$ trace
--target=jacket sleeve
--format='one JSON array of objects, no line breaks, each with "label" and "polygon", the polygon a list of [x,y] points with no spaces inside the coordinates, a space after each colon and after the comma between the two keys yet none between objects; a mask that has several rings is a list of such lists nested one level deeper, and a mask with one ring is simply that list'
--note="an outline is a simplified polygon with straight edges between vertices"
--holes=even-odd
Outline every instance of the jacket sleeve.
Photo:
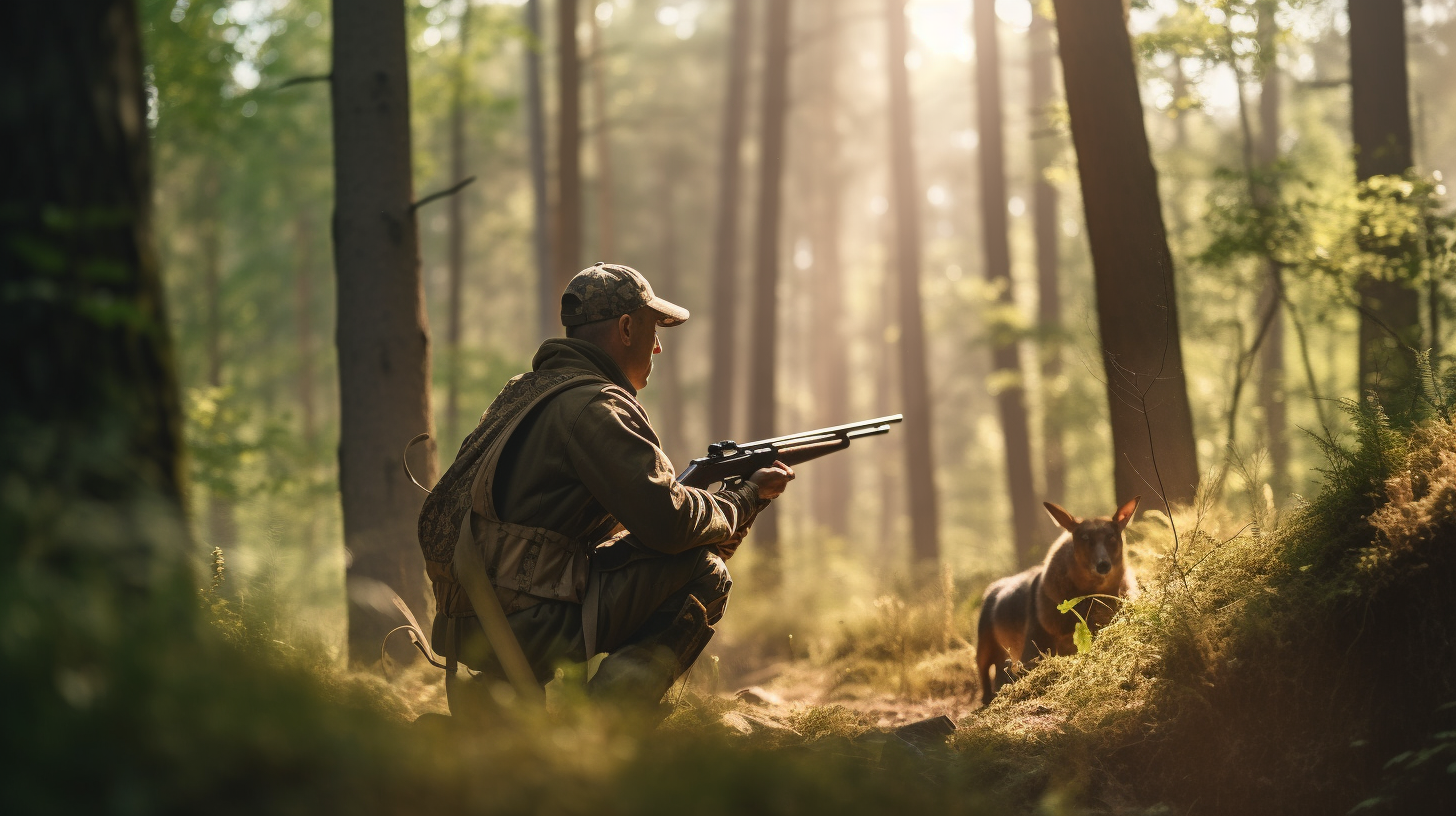
[{"label": "jacket sleeve", "polygon": [[758,511],[756,494],[751,500],[746,490],[714,493],[680,484],[640,404],[608,388],[586,405],[573,424],[567,446],[568,456],[580,480],[602,506],[646,547],[668,553],[725,542]]}]

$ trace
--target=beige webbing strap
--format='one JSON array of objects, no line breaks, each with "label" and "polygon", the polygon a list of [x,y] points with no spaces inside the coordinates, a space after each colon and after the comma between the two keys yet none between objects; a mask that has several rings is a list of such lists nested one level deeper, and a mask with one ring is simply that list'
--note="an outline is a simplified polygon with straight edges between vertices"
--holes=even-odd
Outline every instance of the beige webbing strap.
[{"label": "beige webbing strap", "polygon": [[508,679],[521,699],[533,704],[544,704],[544,689],[537,681],[519,642],[510,626],[495,590],[488,578],[480,550],[475,544],[472,528],[473,513],[466,512],[454,556],[455,572],[471,603],[494,652]]},{"label": "beige webbing strap", "polygon": [[603,573],[593,569],[588,576],[587,589],[583,599],[582,608],[582,623],[585,646],[585,656],[588,662],[597,654],[597,642],[599,617],[598,613]]}]

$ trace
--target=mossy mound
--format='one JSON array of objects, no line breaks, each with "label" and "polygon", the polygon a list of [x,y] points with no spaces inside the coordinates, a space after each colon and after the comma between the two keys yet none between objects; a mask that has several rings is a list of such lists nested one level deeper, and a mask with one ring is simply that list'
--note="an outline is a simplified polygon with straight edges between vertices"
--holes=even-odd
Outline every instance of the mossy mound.
[{"label": "mossy mound", "polygon": [[1169,806],[1178,813],[1343,813],[1355,808],[1419,813],[1456,794],[1455,741],[1439,721],[1456,695],[1456,431],[1448,421],[1429,424],[1408,437],[1391,431],[1377,410],[1354,410],[1358,439],[1351,450],[1332,448],[1325,492],[1268,529],[1252,523],[1227,540],[1218,538],[1208,517],[1186,519],[1174,548],[1171,532],[1143,596],[1126,608],[1085,654],[1049,660],[966,721],[954,744],[971,760],[999,768],[1000,791],[1023,801],[1042,797],[1048,789],[1093,809],[1127,812]]}]

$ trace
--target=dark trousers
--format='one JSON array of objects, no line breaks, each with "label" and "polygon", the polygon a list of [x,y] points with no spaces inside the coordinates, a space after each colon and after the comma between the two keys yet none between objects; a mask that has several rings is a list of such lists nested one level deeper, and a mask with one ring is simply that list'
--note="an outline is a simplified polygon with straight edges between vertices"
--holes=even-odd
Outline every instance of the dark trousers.
[{"label": "dark trousers", "polygon": [[[592,696],[615,696],[637,703],[656,704],[674,680],[689,668],[705,646],[726,607],[732,580],[723,561],[713,547],[702,547],[671,555],[649,550],[628,536],[598,548],[591,557],[591,580],[600,582],[596,596],[596,652],[608,652],[588,688]],[[588,661],[582,605],[558,601],[545,601],[506,616],[539,682],[550,681],[558,665]],[[491,705],[487,698],[493,685],[507,682],[476,617],[451,619],[444,650],[475,671],[447,673],[447,696],[453,714]]]}]

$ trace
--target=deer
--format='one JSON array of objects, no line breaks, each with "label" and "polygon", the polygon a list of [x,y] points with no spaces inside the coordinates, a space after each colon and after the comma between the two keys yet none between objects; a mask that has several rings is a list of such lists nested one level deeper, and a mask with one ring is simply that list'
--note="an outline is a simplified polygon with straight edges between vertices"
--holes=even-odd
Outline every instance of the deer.
[{"label": "deer", "polygon": [[[1123,533],[1141,501],[1138,495],[1120,506],[1112,516],[1079,519],[1052,502],[1043,502],[1048,514],[1063,530],[1040,564],[991,583],[984,595],[978,623],[977,664],[983,704],[989,703],[1000,688],[1013,680],[1012,666],[1029,667],[1043,655],[1068,655],[1077,652],[1075,637],[1079,616],[1059,611],[1060,604],[1076,598],[1086,598],[1074,607],[1093,633],[1108,623],[1120,602],[1115,599],[1136,597],[1138,589],[1135,573],[1124,561]],[[993,665],[997,668],[994,682],[990,672]]]}]

